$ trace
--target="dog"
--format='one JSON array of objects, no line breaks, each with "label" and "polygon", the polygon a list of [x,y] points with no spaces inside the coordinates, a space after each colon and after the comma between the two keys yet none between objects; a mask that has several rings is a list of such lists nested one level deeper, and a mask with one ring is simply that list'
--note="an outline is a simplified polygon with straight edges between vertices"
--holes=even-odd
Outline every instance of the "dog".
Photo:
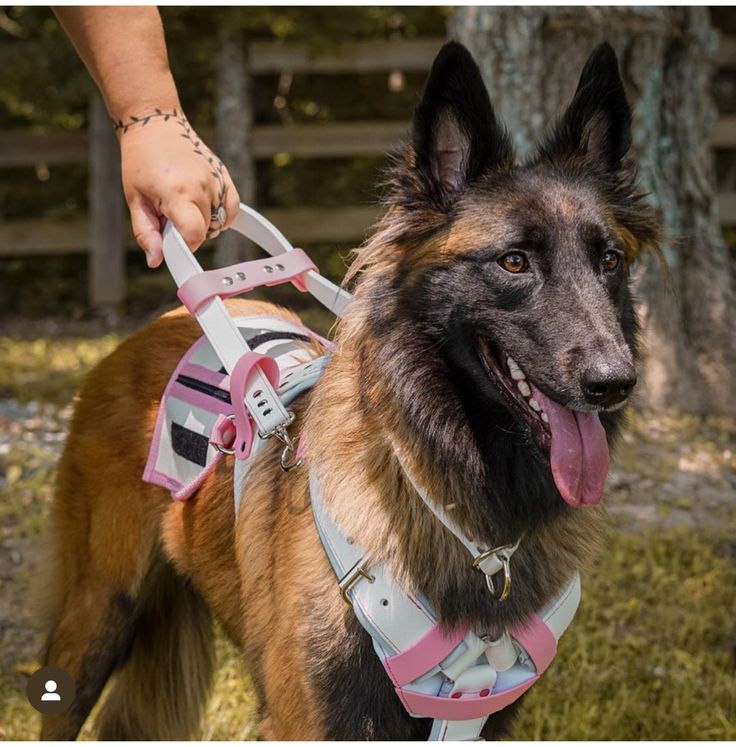
[{"label": "dog", "polygon": [[[429,600],[443,626],[467,625],[479,634],[497,635],[549,601],[596,552],[602,519],[599,507],[610,451],[622,424],[623,408],[636,382],[637,321],[629,285],[630,266],[643,251],[658,250],[658,218],[638,186],[630,151],[632,118],[613,49],[604,43],[591,53],[570,104],[527,161],[517,165],[510,137],[495,115],[478,68],[466,48],[452,41],[439,52],[418,105],[405,151],[392,166],[385,214],[356,255],[347,276],[355,295],[336,331],[336,347],[319,383],[295,402],[295,434],[307,445],[306,466],[286,473],[279,468],[279,445],[269,443],[252,464],[236,518],[231,463],[224,459],[188,502],[173,502],[166,490],[141,481],[163,388],[183,354],[201,332],[184,309],[167,313],[130,338],[90,373],[81,387],[61,464],[53,509],[54,561],[48,577],[49,629],[44,662],[67,670],[77,682],[76,699],[65,715],[43,717],[43,738],[74,739],[111,676],[114,681],[97,720],[101,739],[184,739],[197,735],[213,671],[213,616],[242,651],[259,699],[259,734],[268,739],[427,739],[432,720],[407,714],[357,618],[343,600],[311,514],[308,469],[319,473],[325,502],[336,522],[402,585]],[[513,558],[513,588],[505,602],[494,598],[460,544],[420,499],[396,451],[468,534],[494,548],[522,540]],[[232,314],[270,314],[297,321],[290,311],[262,302],[230,301]],[[482,736],[493,739],[507,732],[517,703],[489,717]],[[317,342],[304,347],[313,358],[325,352]]]}]

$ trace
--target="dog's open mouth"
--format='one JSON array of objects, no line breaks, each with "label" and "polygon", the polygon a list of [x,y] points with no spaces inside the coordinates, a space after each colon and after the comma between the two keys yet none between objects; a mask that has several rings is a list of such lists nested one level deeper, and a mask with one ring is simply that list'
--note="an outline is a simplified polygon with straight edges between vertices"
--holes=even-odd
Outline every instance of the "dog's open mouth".
[{"label": "dog's open mouth", "polygon": [[513,413],[527,425],[538,448],[548,458],[555,483],[563,499],[572,506],[597,504],[601,498],[610,460],[606,435],[596,412],[583,412],[572,410],[550,399],[538,390],[515,361],[510,357],[495,349],[487,338],[480,336],[478,347],[480,357],[489,376],[501,393]]}]

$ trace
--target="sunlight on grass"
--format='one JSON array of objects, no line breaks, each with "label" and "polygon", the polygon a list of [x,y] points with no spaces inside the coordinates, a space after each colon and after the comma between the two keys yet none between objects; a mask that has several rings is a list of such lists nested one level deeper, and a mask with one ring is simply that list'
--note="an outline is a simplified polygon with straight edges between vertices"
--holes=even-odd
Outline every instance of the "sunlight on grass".
[{"label": "sunlight on grass", "polygon": [[718,539],[698,536],[684,528],[613,537],[593,572],[584,577],[582,606],[572,626],[561,642],[556,662],[532,690],[520,712],[513,736],[518,739],[610,739],[629,740],[736,739],[736,620],[733,615],[736,584],[736,516]]},{"label": "sunlight on grass", "polygon": [[2,366],[1,396],[23,401],[36,400],[63,403],[69,400],[74,391],[79,385],[85,373],[96,363],[115,349],[121,340],[120,335],[110,334],[94,339],[76,338],[21,340],[0,336],[0,359]]}]

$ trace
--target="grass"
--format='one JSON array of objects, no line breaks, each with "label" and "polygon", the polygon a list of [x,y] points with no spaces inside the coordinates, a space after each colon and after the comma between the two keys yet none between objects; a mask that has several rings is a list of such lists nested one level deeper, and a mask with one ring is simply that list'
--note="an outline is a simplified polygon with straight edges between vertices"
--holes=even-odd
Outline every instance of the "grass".
[{"label": "grass", "polygon": [[[629,533],[613,528],[598,563],[583,576],[583,600],[578,615],[561,642],[555,663],[525,699],[512,735],[515,739],[699,739],[736,740],[736,501],[718,514],[718,523],[696,523],[695,528],[658,523]],[[109,335],[96,340],[81,338],[25,341],[0,337],[0,366],[4,396],[20,402],[39,401],[32,417],[0,454],[0,740],[37,738],[39,719],[25,699],[25,680],[37,665],[34,660],[38,642],[27,598],[34,571],[32,551],[41,533],[50,499],[57,440],[52,433],[63,428],[69,413],[56,406],[69,401],[84,372],[117,344],[117,336]],[[734,426],[679,417],[654,421],[634,417],[619,458],[626,470],[671,485],[675,468],[711,481],[716,466],[734,468]],[[256,706],[252,689],[234,648],[218,633],[217,648],[218,670],[204,725],[205,739],[254,739]],[[689,508],[693,497],[685,492],[657,505],[663,515]],[[14,566],[10,556],[21,549],[26,558]],[[81,737],[93,738],[92,728],[87,724]]]},{"label": "grass", "polygon": [[529,695],[514,729],[514,738],[582,740],[599,739],[635,740],[736,739],[736,620],[733,612],[736,589],[736,515],[717,537],[705,536],[680,527],[664,532],[654,529],[632,535],[613,534],[596,567],[583,580],[583,600],[577,618],[560,643],[557,661]]},{"label": "grass", "polygon": [[75,338],[19,340],[7,337],[0,337],[0,368],[2,375],[0,386],[0,396],[12,397],[21,402],[36,400],[61,404],[69,401],[71,395],[78,386],[84,374],[100,359],[114,350],[121,338],[113,333],[93,339]]}]

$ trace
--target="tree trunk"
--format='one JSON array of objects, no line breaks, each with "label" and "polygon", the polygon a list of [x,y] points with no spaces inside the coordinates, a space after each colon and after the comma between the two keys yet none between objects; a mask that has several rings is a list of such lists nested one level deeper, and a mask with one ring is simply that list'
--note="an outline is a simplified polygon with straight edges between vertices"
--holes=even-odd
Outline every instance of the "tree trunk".
[{"label": "tree trunk", "polygon": [[663,213],[667,239],[663,247],[669,270],[669,281],[655,259],[645,257],[636,272],[636,288],[640,297],[646,355],[642,388],[646,404],[658,408],[672,406],[700,413],[735,414],[736,404],[736,325],[732,325],[736,296],[728,252],[718,220],[714,173],[709,138],[716,114],[710,91],[717,41],[705,7],[464,7],[456,9],[450,22],[450,34],[467,45],[478,60],[499,116],[506,120],[521,155],[529,151],[545,127],[571,98],[584,62],[595,44],[608,39],[616,49],[629,96],[635,107],[634,146],[640,162],[641,181]]},{"label": "tree trunk", "polygon": [[[255,165],[252,150],[253,99],[252,94],[252,83],[247,65],[247,48],[243,33],[222,27],[219,36],[219,47],[217,63],[216,134],[216,152],[228,169],[239,194],[241,202],[253,205],[255,194]],[[225,266],[256,257],[256,250],[251,243],[233,231],[226,231],[218,238],[214,262],[219,266]]]},{"label": "tree trunk", "polygon": [[124,198],[121,183],[120,149],[111,126],[110,119],[101,97],[95,93],[90,100],[89,133],[89,240],[90,248],[89,291],[90,301],[96,312],[110,323],[114,324],[125,296]]}]

